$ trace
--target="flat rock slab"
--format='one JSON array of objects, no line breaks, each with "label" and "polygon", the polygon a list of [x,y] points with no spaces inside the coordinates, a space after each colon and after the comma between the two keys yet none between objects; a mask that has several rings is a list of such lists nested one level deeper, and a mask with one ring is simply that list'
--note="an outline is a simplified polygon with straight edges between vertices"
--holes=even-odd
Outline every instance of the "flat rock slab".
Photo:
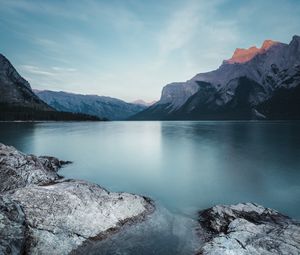
[{"label": "flat rock slab", "polygon": [[199,222],[201,226],[199,230],[199,234],[204,244],[198,254],[205,255],[272,255],[276,254],[285,255],[300,255],[300,224],[286,216],[285,216],[274,210],[250,203],[245,204],[229,205],[222,205],[213,207],[200,212]]},{"label": "flat rock slab", "polygon": [[43,254],[50,249],[55,254],[67,254],[80,245],[86,240],[90,238],[101,238],[110,232],[120,228],[127,221],[141,219],[144,215],[153,210],[153,207],[148,199],[139,196],[126,193],[115,193],[109,192],[97,185],[83,181],[71,180],[61,180],[53,185],[41,186],[32,185],[21,189],[17,189],[9,194],[11,198],[19,203],[23,209],[26,216],[26,222],[28,226],[30,238],[29,252],[33,254]]},{"label": "flat rock slab", "polygon": [[135,223],[154,211],[154,206],[151,200],[141,196],[125,193],[116,193],[110,192],[97,185],[84,181],[63,179],[56,173],[64,162],[52,157],[38,157],[21,153],[14,148],[0,144],[0,254],[69,254],[90,239],[101,239],[117,231],[126,223]]}]

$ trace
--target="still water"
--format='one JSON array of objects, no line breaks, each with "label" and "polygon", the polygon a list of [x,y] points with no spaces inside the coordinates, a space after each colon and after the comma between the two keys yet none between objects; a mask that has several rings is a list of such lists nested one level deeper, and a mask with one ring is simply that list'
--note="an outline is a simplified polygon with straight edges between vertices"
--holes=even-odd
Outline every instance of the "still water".
[{"label": "still water", "polygon": [[0,142],[11,145],[22,151],[39,155],[52,155],[62,159],[75,162],[62,170],[61,174],[68,178],[77,178],[92,181],[112,191],[123,191],[145,195],[154,199],[158,205],[158,210],[148,222],[130,228],[126,231],[94,246],[89,253],[100,254],[189,254],[195,248],[197,240],[189,228],[195,225],[196,212],[216,204],[228,204],[252,201],[275,209],[300,220],[300,122],[262,122],[198,121],[191,122],[85,122],[57,123],[53,122],[41,123],[0,123]]}]

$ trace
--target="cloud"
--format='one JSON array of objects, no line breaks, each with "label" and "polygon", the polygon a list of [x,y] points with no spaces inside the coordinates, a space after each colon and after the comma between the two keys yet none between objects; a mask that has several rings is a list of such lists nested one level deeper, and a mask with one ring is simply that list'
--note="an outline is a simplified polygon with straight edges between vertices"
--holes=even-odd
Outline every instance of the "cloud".
[{"label": "cloud", "polygon": [[293,0],[288,0],[274,4],[271,0],[262,1],[206,0],[127,1],[105,1],[89,0],[75,1],[67,0],[63,1],[7,0],[0,0],[0,30],[3,39],[1,43],[4,47],[3,53],[7,53],[21,73],[31,82],[33,87],[44,89],[66,90],[70,91],[114,96],[129,100],[140,98],[150,100],[159,98],[162,87],[167,83],[191,79],[195,74],[215,69],[226,59],[230,58],[236,47],[248,47],[256,43],[260,44],[266,38],[286,42],[297,29],[300,5],[295,5]]},{"label": "cloud", "polygon": [[175,62],[182,67],[180,69],[182,77],[190,78],[197,73],[211,70],[217,68],[222,62],[222,60],[230,57],[234,46],[238,43],[240,35],[236,21],[232,17],[226,18],[219,14],[220,6],[225,2],[222,0],[202,1],[204,0],[192,1],[185,1],[183,5],[178,7],[170,16],[165,24],[159,32],[157,37],[159,52],[157,62],[157,68],[163,68]]},{"label": "cloud", "polygon": [[52,76],[53,76],[66,73],[69,72],[75,72],[78,70],[74,68],[59,67],[55,66],[48,68],[42,68],[38,66],[28,65],[22,65],[20,66],[21,70],[22,70],[28,73],[41,75]]},{"label": "cloud", "polygon": [[200,20],[200,16],[198,15],[200,7],[195,1],[189,3],[181,9],[172,14],[168,21],[167,20],[165,27],[161,31],[158,37],[159,50],[161,55],[166,56],[175,50],[184,47],[191,39],[194,35],[197,28]]},{"label": "cloud", "polygon": [[21,74],[25,78],[31,83],[32,87],[42,89],[48,89],[55,88],[61,90],[64,84],[72,84],[72,81],[77,74],[77,69],[69,67],[62,67],[56,66],[48,67],[44,67],[32,65],[20,65],[18,68]]},{"label": "cloud", "polygon": [[37,75],[48,76],[54,76],[55,74],[55,72],[48,71],[36,66],[28,65],[22,65],[20,66],[23,71],[29,74]]},{"label": "cloud", "polygon": [[41,46],[47,48],[45,47],[50,48],[55,48],[59,47],[59,43],[53,40],[45,38],[34,38],[34,43],[35,43]]},{"label": "cloud", "polygon": [[78,70],[74,68],[67,68],[54,66],[53,68],[52,66],[52,70],[60,72],[74,72]]},{"label": "cloud", "polygon": [[[33,86],[47,85],[57,89],[60,85],[71,90],[83,93],[85,92],[112,95],[119,97],[127,97],[131,100],[139,97],[134,95],[128,95],[128,90],[141,95],[147,90],[147,95],[139,96],[150,100],[159,97],[162,86],[166,83],[174,81],[181,81],[190,78],[201,70],[205,71],[214,68],[221,63],[220,57],[230,57],[232,45],[238,38],[235,23],[231,20],[215,20],[215,14],[222,0],[213,0],[209,2],[203,1],[186,1],[182,2],[169,12],[159,30],[155,30],[152,47],[157,50],[158,54],[142,61],[136,59],[132,64],[124,66],[112,64],[113,69],[100,68],[104,61],[100,54],[97,42],[92,38],[85,37],[81,34],[76,34],[68,32],[56,38],[38,37],[34,42],[47,51],[47,56],[59,56],[63,59],[68,59],[68,54],[72,55],[72,59],[77,59],[76,68],[79,72],[75,72],[71,75],[64,71],[56,73],[52,78],[47,80],[37,76],[37,70],[33,70],[36,74]],[[91,21],[98,10],[113,26],[118,31],[126,31],[130,27],[138,31],[142,28],[142,34],[145,34],[143,22],[128,9],[120,6],[113,11],[114,6],[104,6],[95,1],[87,1],[88,5],[83,9],[83,13],[88,13]],[[38,71],[52,73],[61,69],[49,68]],[[120,58],[113,56],[116,63],[120,62]],[[78,66],[78,60],[83,63],[82,67]],[[209,50],[214,47],[214,51]]]},{"label": "cloud", "polygon": [[28,0],[24,1],[14,0],[0,0],[1,7],[6,11],[4,12],[10,12],[10,14],[15,14],[17,15],[21,13],[25,14],[24,12],[35,14],[35,13],[54,16],[58,16],[71,19],[80,19],[84,20],[85,17],[80,12],[74,13],[74,11],[80,6],[76,2],[72,1],[59,1],[55,4],[51,1],[42,1]]},{"label": "cloud", "polygon": [[41,15],[42,14],[66,19],[75,20],[88,23],[95,26],[100,25],[99,21],[105,21],[113,29],[119,30],[140,29],[143,27],[143,23],[137,14],[129,9],[123,1],[114,3],[110,2],[93,0],[71,1],[58,1],[54,4],[53,1],[39,1],[37,2],[33,0],[22,1],[16,0],[0,0],[1,9],[17,17],[24,14],[28,13]]}]

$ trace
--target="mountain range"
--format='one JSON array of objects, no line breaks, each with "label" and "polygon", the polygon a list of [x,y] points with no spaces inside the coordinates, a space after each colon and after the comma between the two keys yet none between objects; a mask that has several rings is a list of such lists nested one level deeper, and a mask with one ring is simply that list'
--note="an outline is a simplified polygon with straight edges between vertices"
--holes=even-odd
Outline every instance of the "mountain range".
[{"label": "mountain range", "polygon": [[33,90],[39,98],[55,109],[59,111],[71,112],[76,113],[82,113],[106,118],[110,120],[122,120],[126,119],[135,114],[143,110],[147,107],[141,103],[128,103],[122,100],[114,98],[102,96],[92,95],[84,95],[64,92],[62,91],[59,92],[46,90],[41,91],[37,90]]},{"label": "mountain range", "polygon": [[154,104],[155,103],[157,102],[155,101],[153,101],[147,102],[143,100],[140,99],[136,100],[130,103],[141,105],[148,107]]},{"label": "mountain range", "polygon": [[138,114],[134,115],[131,119],[136,120],[211,120],[242,119],[300,119],[300,37],[295,35],[289,44],[266,40],[259,49],[254,46],[247,49],[236,49],[233,55],[230,59],[223,61],[222,65],[216,70],[210,72],[198,74],[191,79],[185,82],[177,82],[169,84],[164,87],[159,101]]},{"label": "mountain range", "polygon": [[224,61],[218,69],[210,72],[198,74],[186,82],[177,82],[166,85],[162,91],[161,97],[158,102],[146,103],[141,100],[130,103],[115,98],[93,95],[85,95],[63,92],[32,90],[30,85],[16,70],[6,57],[0,54],[0,120],[97,120],[101,119],[122,120],[126,119],[135,120],[227,120],[272,119],[276,120],[287,119],[300,119],[300,37],[295,35],[289,44],[268,40],[264,41],[260,48],[253,46],[247,49],[236,49],[232,57]]},{"label": "mountain range", "polygon": [[17,71],[10,62],[4,55],[0,54],[0,120],[102,120],[106,119],[115,120],[123,120],[147,108],[147,103],[140,100],[138,103],[128,103],[119,99],[108,97],[93,95],[83,95],[64,92],[62,91],[58,92],[46,90],[33,90],[30,85]]},{"label": "mountain range", "polygon": [[67,112],[61,112],[57,111],[34,94],[29,83],[22,77],[20,75],[6,57],[0,54],[0,120],[73,120],[101,120],[100,118],[84,114],[75,114]]}]

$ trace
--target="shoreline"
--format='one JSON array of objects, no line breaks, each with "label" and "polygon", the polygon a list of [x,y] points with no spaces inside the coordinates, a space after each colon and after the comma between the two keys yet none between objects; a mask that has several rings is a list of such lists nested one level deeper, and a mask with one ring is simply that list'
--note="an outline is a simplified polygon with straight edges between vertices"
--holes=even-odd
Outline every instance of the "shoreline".
[{"label": "shoreline", "polygon": [[[46,254],[50,248],[54,254],[77,254],[75,251],[88,249],[95,242],[102,241],[122,231],[127,226],[132,226],[147,220],[156,210],[155,202],[150,198],[123,192],[111,192],[100,186],[83,180],[66,179],[58,174],[59,169],[70,162],[60,160],[54,157],[28,155],[20,152],[13,147],[0,144],[0,177],[3,181],[0,185],[0,234],[0,253],[9,254],[9,251],[17,251],[12,254]],[[252,203],[242,203],[234,205],[217,205],[198,212],[198,227],[189,231],[196,231],[199,238],[200,249],[194,252],[199,255],[232,254],[236,255],[269,254],[300,254],[300,222],[271,209]]]},{"label": "shoreline", "polygon": [[[104,238],[121,230],[124,226],[138,223],[154,212],[155,208],[154,202],[149,198],[127,193],[110,192],[96,184],[83,181],[63,178],[57,173],[60,168],[68,162],[59,160],[53,157],[38,157],[21,153],[14,148],[0,144],[0,176],[3,181],[0,185],[0,218],[6,219],[6,224],[0,224],[0,232],[5,234],[0,239],[0,251],[19,251],[15,254],[21,254],[25,252],[29,254],[45,254],[49,247],[56,254],[68,254],[82,245],[88,240]],[[11,223],[11,214],[16,216]],[[19,232],[12,235],[8,233],[15,231]],[[12,206],[18,209],[9,210]]]}]

